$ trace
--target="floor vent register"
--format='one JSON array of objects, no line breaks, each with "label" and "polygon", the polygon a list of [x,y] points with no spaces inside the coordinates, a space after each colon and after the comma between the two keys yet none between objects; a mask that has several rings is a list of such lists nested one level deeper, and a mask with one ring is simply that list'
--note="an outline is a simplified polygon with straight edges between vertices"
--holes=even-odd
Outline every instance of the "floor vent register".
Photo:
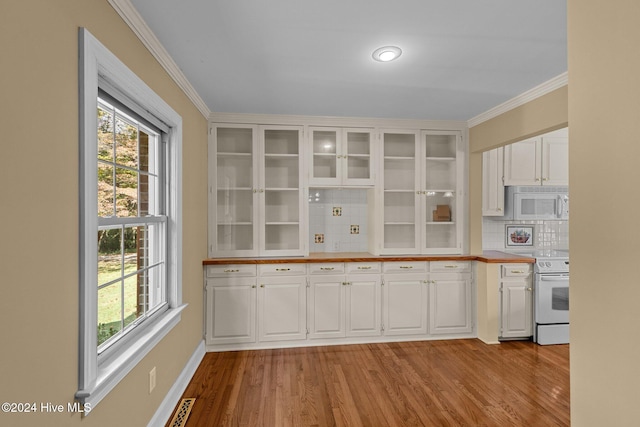
[{"label": "floor vent register", "polygon": [[171,427],[185,427],[188,417],[195,402],[196,398],[185,398],[187,399],[182,399],[180,403],[170,424]]}]

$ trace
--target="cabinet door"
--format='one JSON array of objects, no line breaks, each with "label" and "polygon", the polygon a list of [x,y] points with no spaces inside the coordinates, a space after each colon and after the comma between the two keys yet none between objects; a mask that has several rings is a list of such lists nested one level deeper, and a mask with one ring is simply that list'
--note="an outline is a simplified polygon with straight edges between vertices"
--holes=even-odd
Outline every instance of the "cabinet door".
[{"label": "cabinet door", "polygon": [[540,143],[539,138],[533,138],[512,144],[506,146],[504,150],[504,185],[541,185],[541,166]]},{"label": "cabinet door", "polygon": [[381,334],[381,283],[380,276],[376,274],[347,275],[346,298],[346,336],[377,336]]},{"label": "cabinet door", "polygon": [[206,344],[215,344],[252,343],[256,341],[256,285],[255,278],[236,278],[238,279],[208,280],[206,290],[206,311],[205,315],[206,323],[205,330]]},{"label": "cabinet door", "polygon": [[406,275],[399,275],[395,276],[385,276],[383,287],[383,315],[384,335],[403,335],[426,334],[427,330],[427,292],[428,294],[426,276]]},{"label": "cabinet door", "polygon": [[382,173],[382,196],[376,208],[382,215],[382,238],[380,244],[382,254],[418,253],[420,249],[420,240],[419,166],[418,133],[407,131],[384,131],[382,135],[382,150],[383,154]]},{"label": "cabinet door", "polygon": [[260,126],[260,166],[259,187],[257,191],[260,209],[259,228],[261,255],[273,256],[278,255],[305,255],[306,229],[304,195],[305,186],[302,169],[302,146],[301,141],[302,127],[288,126]]},{"label": "cabinet door", "polygon": [[471,311],[471,281],[469,275],[445,275],[433,274],[430,283],[430,290],[429,297],[430,315],[429,332],[434,335],[441,334],[449,334],[468,333],[472,332]]},{"label": "cabinet door", "polygon": [[343,179],[342,184],[348,186],[369,186],[374,184],[375,180],[374,171],[376,149],[373,143],[373,131],[365,129],[342,129],[342,157]]},{"label": "cabinet door", "polygon": [[501,338],[525,338],[533,335],[532,318],[532,297],[531,278],[515,279],[501,282]]},{"label": "cabinet door", "polygon": [[293,277],[263,277],[259,279],[258,305],[259,309],[258,327],[260,341],[273,341],[298,340],[306,338],[306,277],[302,276]]},{"label": "cabinet door", "polygon": [[445,131],[422,131],[420,202],[421,219],[420,230],[421,253],[461,253],[462,216],[461,211],[463,200],[460,188],[462,180],[462,159],[461,134],[457,132]]},{"label": "cabinet door", "polygon": [[309,132],[310,146],[312,151],[311,154],[310,176],[309,181],[310,185],[325,185],[336,186],[341,184],[342,180],[342,145],[341,143],[342,133],[340,128],[309,127]]},{"label": "cabinet door", "polygon": [[258,208],[256,202],[257,196],[255,192],[258,182],[256,171],[258,166],[257,157],[258,148],[257,126],[213,124],[211,128],[209,144],[209,256],[254,256],[259,254],[258,235],[255,228]]},{"label": "cabinet door", "polygon": [[555,137],[542,137],[542,181],[543,185],[554,186],[566,186],[569,184],[568,169],[568,137],[559,136]]},{"label": "cabinet door", "polygon": [[503,173],[504,151],[503,147],[498,148],[483,153],[483,178],[482,197],[483,203],[482,208],[483,216],[504,216],[504,192]]},{"label": "cabinet door", "polygon": [[309,313],[309,338],[328,338],[345,337],[345,331],[344,312],[345,310],[345,292],[343,288],[347,285],[344,276],[313,276],[310,278]]}]

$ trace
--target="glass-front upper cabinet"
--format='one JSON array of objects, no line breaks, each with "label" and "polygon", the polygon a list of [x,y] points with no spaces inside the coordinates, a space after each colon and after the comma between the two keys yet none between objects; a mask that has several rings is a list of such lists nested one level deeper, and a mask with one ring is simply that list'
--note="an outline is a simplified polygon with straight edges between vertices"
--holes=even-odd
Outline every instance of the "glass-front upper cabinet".
[{"label": "glass-front upper cabinet", "polygon": [[257,126],[225,124],[226,125],[214,125],[211,129],[209,148],[209,256],[229,255],[246,256],[256,253],[258,249],[258,235],[254,227],[257,211],[256,201],[254,196],[257,180],[256,176],[258,147]]},{"label": "glass-front upper cabinet", "polygon": [[382,206],[376,206],[376,210],[382,213],[382,235],[380,242],[382,254],[402,254],[419,252],[419,221],[420,216],[419,207],[419,156],[418,133],[413,131],[398,131],[394,130],[382,132],[383,169],[382,174]]},{"label": "glass-front upper cabinet", "polygon": [[381,201],[376,202],[376,209],[382,213],[381,227],[377,228],[382,236],[377,242],[378,247],[373,249],[381,254],[455,254],[462,253],[460,211],[462,204],[459,186],[462,181],[462,161],[463,157],[461,133],[456,131],[383,131],[382,136],[383,164]]},{"label": "glass-front upper cabinet", "polygon": [[375,172],[373,168],[375,162],[373,138],[373,133],[371,129],[363,128],[347,128],[309,127],[309,146],[313,148],[310,156],[311,162],[309,182],[311,186],[373,186],[375,179]]},{"label": "glass-front upper cabinet", "polygon": [[462,138],[460,132],[446,131],[422,131],[421,135],[423,152],[422,161],[421,203],[423,207],[422,248],[425,253],[461,253],[461,219],[460,208],[462,204],[462,196],[459,185],[462,181],[463,161]]},{"label": "glass-front upper cabinet", "polygon": [[303,182],[302,165],[302,127],[237,125],[233,124],[215,124],[211,126],[209,149],[209,256],[234,256],[305,255],[304,193],[306,186]]},{"label": "glass-front upper cabinet", "polygon": [[261,172],[258,191],[259,204],[262,208],[260,219],[260,239],[262,243],[262,253],[268,255],[304,255],[304,243],[306,239],[304,215],[304,192],[306,187],[303,183],[302,152],[302,128],[294,126],[260,126],[262,151],[260,168]]}]

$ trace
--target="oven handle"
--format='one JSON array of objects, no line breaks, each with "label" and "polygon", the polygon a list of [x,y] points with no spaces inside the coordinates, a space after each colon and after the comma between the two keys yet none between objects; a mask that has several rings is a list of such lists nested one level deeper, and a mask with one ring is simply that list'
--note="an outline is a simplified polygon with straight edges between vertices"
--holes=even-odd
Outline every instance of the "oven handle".
[{"label": "oven handle", "polygon": [[542,281],[569,281],[569,276],[541,276],[540,279]]}]

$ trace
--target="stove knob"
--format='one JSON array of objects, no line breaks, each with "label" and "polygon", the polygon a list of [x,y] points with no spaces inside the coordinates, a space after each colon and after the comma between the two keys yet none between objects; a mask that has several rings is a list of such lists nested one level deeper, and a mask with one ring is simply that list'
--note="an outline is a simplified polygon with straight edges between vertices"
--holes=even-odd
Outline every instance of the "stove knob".
[{"label": "stove knob", "polygon": [[548,262],[545,262],[546,267],[550,268],[551,266],[551,262],[547,261]]}]

